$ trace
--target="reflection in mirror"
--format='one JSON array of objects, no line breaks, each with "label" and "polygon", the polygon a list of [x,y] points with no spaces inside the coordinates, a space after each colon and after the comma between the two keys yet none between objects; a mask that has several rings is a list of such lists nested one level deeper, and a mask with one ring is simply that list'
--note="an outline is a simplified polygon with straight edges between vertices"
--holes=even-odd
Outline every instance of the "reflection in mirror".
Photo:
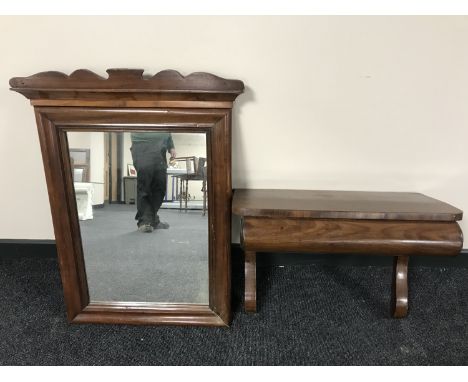
[{"label": "reflection in mirror", "polygon": [[90,301],[148,302],[209,304],[208,270],[208,215],[206,133],[180,133],[156,131],[132,132],[67,132],[72,172]]}]

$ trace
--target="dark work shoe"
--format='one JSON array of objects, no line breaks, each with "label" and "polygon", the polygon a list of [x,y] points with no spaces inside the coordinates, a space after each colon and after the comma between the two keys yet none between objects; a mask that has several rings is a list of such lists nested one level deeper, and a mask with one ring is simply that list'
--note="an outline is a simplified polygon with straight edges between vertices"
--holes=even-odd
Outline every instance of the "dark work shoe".
[{"label": "dark work shoe", "polygon": [[140,232],[147,233],[153,232],[153,226],[150,224],[140,224],[138,227],[138,229]]},{"label": "dark work shoe", "polygon": [[153,224],[154,229],[167,229],[169,228],[169,224],[166,222],[162,222],[160,221],[159,223],[155,225]]}]

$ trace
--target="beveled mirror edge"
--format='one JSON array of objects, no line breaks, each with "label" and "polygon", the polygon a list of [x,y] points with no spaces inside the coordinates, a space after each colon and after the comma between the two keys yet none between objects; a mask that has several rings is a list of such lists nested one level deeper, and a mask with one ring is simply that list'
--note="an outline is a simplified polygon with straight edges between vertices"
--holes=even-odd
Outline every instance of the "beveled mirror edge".
[{"label": "beveled mirror edge", "polygon": [[[71,174],[71,168],[68,155],[69,149],[67,142],[68,138],[67,133],[72,132],[98,132],[105,133],[115,131],[121,132],[146,131],[170,131],[174,133],[174,129],[168,129],[166,125],[141,127],[137,126],[116,129],[111,126],[107,127],[100,125],[95,127],[89,125],[89,122],[75,123],[71,125],[55,125],[62,157],[63,177],[68,198],[70,220],[74,242],[74,261],[77,271],[77,276],[80,281],[79,291],[80,298],[83,302],[81,312],[73,318],[69,318],[70,323],[96,323],[101,319],[112,318],[112,322],[118,322],[125,323],[122,318],[114,318],[115,313],[121,313],[131,320],[126,323],[170,323],[172,318],[176,319],[175,324],[194,324],[206,325],[210,323],[217,326],[221,326],[220,319],[226,326],[230,319],[223,320],[214,310],[210,309],[211,303],[206,304],[185,302],[143,302],[121,301],[99,301],[90,299],[87,281],[84,254],[75,199],[75,191]],[[176,134],[181,132],[188,133],[204,134],[207,153],[208,172],[211,170],[210,127],[201,124],[196,128],[182,126],[177,129]],[[208,229],[208,261],[213,255],[211,242],[215,232]],[[215,289],[210,280],[209,289],[209,299],[214,293]],[[210,206],[208,212],[208,227],[211,219]],[[208,276],[215,273],[210,267]],[[60,110],[61,113],[66,112],[65,108]],[[212,174],[207,177],[211,180]],[[198,323],[197,317],[201,319]],[[146,315],[140,318],[139,315]],[[215,123],[210,126],[214,127]]]}]

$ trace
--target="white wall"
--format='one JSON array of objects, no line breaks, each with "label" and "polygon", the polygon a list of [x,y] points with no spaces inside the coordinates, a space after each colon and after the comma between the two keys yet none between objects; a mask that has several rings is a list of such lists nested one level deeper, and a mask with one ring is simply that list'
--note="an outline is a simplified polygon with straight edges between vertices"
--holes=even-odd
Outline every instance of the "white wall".
[{"label": "white wall", "polygon": [[[25,97],[8,91],[8,79],[14,76],[25,76],[47,70],[57,70],[69,73],[78,68],[87,68],[104,75],[107,67],[143,68],[152,74],[169,67],[186,74],[196,71],[208,71],[224,77],[242,79],[247,91],[237,99],[233,119],[233,187],[411,191],[423,192],[468,211],[468,166],[465,162],[468,133],[468,17],[363,17],[0,17],[0,50],[2,54],[0,79],[0,161],[3,165],[0,230],[0,238],[54,239],[40,151],[32,109]],[[28,225],[23,224],[25,210],[28,217]],[[468,233],[468,224],[462,222],[461,227]]]}]

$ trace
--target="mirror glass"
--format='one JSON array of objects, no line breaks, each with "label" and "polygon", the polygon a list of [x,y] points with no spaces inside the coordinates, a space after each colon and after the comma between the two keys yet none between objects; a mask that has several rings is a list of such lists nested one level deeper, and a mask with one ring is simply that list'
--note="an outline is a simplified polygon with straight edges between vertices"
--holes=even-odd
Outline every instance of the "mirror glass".
[{"label": "mirror glass", "polygon": [[67,132],[71,171],[75,192],[84,259],[90,298],[91,302],[145,302],[209,304],[208,269],[208,201],[206,133],[178,133],[154,130],[150,131],[116,132]]}]

